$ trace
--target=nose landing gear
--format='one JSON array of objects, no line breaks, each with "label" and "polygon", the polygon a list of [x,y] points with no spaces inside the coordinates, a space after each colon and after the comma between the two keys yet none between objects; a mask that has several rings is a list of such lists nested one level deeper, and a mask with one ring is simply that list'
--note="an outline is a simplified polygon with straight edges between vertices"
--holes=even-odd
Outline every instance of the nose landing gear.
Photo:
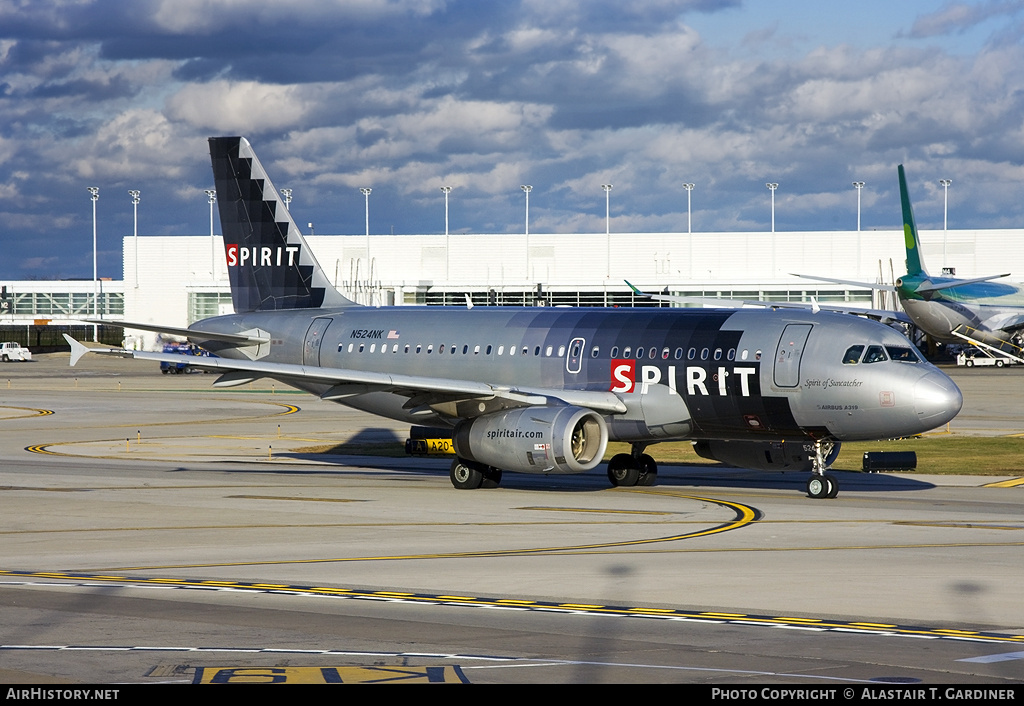
[{"label": "nose landing gear", "polygon": [[812,466],[812,473],[807,482],[807,496],[817,499],[828,498],[835,498],[839,491],[839,483],[835,476],[827,472],[828,468],[826,458],[832,455],[834,443],[830,441],[815,440],[815,454]]}]

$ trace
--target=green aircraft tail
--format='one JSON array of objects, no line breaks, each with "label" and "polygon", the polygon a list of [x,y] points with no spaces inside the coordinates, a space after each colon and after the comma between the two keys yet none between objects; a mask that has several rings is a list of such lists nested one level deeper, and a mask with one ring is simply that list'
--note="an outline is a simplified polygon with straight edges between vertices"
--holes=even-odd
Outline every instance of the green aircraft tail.
[{"label": "green aircraft tail", "polygon": [[908,192],[905,174],[903,165],[899,165],[898,170],[903,218],[903,224],[906,252],[906,266],[908,275],[922,275],[927,276],[927,272],[924,266],[916,223]]}]

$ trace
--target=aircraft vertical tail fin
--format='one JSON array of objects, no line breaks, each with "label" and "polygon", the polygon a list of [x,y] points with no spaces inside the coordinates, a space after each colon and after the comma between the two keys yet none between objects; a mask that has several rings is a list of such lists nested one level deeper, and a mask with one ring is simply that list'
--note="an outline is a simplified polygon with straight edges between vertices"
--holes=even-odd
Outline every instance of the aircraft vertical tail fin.
[{"label": "aircraft vertical tail fin", "polygon": [[241,137],[217,137],[209,139],[210,149],[234,309],[236,313],[288,309],[357,306],[335,289],[318,263],[247,140]]},{"label": "aircraft vertical tail fin", "polygon": [[906,252],[906,262],[907,274],[928,276],[923,260],[915,218],[909,196],[903,164],[899,165],[898,170],[903,218],[903,224]]}]

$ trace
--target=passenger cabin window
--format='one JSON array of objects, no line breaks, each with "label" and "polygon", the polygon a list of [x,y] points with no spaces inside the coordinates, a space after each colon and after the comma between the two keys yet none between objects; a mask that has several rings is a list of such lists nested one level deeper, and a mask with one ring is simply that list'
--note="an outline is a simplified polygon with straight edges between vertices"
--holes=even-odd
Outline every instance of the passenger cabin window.
[{"label": "passenger cabin window", "polygon": [[868,347],[863,359],[863,363],[867,364],[886,361],[887,357],[883,347],[879,345],[872,345]]},{"label": "passenger cabin window", "polygon": [[854,345],[847,350],[843,358],[843,364],[848,365],[858,364],[862,353],[864,349],[864,345]]}]

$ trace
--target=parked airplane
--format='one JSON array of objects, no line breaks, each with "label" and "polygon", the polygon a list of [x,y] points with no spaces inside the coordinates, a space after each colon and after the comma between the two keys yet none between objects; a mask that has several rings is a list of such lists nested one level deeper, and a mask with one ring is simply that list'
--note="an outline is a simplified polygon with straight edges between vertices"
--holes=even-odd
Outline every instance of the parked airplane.
[{"label": "parked airplane", "polygon": [[903,168],[901,164],[898,168],[905,238],[907,274],[897,280],[895,286],[806,275],[797,275],[805,278],[896,292],[904,310],[916,326],[937,340],[944,342],[969,342],[999,351],[1024,362],[1024,352],[1018,338],[1024,326],[1024,288],[1013,284],[992,282],[1008,274],[967,279],[951,277],[933,277],[927,272],[921,252],[921,246]]},{"label": "parked airplane", "polygon": [[[613,456],[606,471],[614,486],[649,485],[656,481],[657,464],[645,449],[662,440],[692,440],[701,454],[728,463],[758,470],[811,470],[806,492],[813,497],[835,497],[839,485],[827,469],[842,441],[887,438],[916,434],[946,423],[961,409],[962,393],[946,375],[922,359],[902,335],[876,322],[825,312],[734,310],[466,307],[364,307],[347,300],[329,283],[246,139],[237,137],[211,138],[210,145],[235,314],[202,320],[185,329],[129,324],[124,326],[180,333],[221,357],[200,358],[193,366],[222,372],[214,386],[231,386],[269,377],[331,401],[407,423],[451,428],[456,455],[449,474],[455,488],[496,487],[504,470],[540,474],[586,472],[600,465],[609,439],[629,442],[633,452]],[[73,366],[86,351],[150,360],[179,360],[174,355],[113,349],[90,349],[70,338]]]}]

